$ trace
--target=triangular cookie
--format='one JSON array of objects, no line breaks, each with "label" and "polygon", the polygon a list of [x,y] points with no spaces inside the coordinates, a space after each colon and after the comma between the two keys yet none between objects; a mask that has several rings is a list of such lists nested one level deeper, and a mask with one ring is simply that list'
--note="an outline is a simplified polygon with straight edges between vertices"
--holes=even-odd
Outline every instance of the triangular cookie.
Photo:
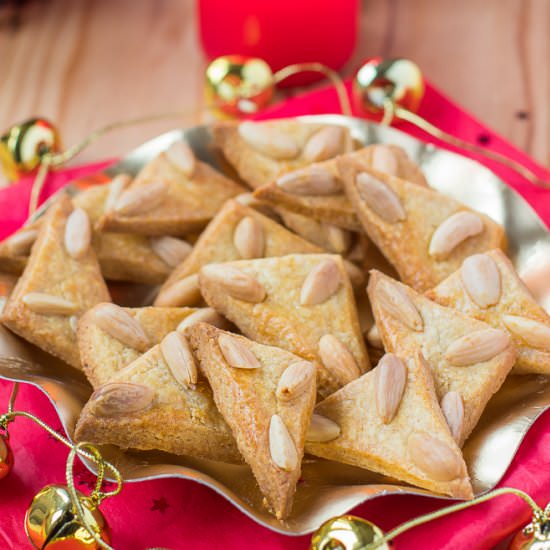
[{"label": "triangular cookie", "polygon": [[539,306],[519,277],[510,261],[499,249],[482,254],[474,255],[466,259],[459,270],[454,273],[425,295],[444,306],[452,307],[493,326],[507,330],[512,336],[518,351],[518,355],[514,369],[514,373],[535,373],[550,374],[550,318],[543,308]]},{"label": "triangular cookie", "polygon": [[109,301],[110,297],[91,244],[89,220],[82,209],[74,209],[70,198],[64,193],[49,209],[42,223],[27,266],[9,298],[2,315],[4,325],[27,340],[75,367],[81,368],[76,338],[76,323],[78,316],[98,303]]},{"label": "triangular cookie", "polygon": [[501,386],[514,364],[518,352],[506,331],[495,329],[456,310],[444,307],[377,271],[373,271],[369,280],[368,293],[376,324],[386,350],[404,357],[409,357],[421,350],[432,370],[438,397],[443,401],[450,392],[457,399],[462,418],[452,421],[453,425],[458,424],[455,430],[456,438],[461,446],[476,425],[488,401]]},{"label": "triangular cookie", "polygon": [[214,143],[221,151],[243,180],[254,189],[273,180],[283,173],[299,168],[311,163],[327,159],[351,150],[353,146],[350,134],[347,128],[337,125],[324,125],[301,122],[295,119],[279,119],[265,122],[225,122],[213,126],[212,131]]},{"label": "triangular cookie", "polygon": [[[362,231],[361,225],[354,209],[344,191],[339,172],[337,159],[317,163],[270,180],[255,192],[254,197],[318,220],[355,231]],[[408,158],[404,150],[396,146],[384,145],[372,145],[342,156],[364,166],[374,166],[378,170],[405,178],[410,178],[413,183],[426,186],[426,180],[417,165]]]},{"label": "triangular cookie", "polygon": [[147,350],[160,342],[165,335],[174,330],[183,320],[199,310],[188,308],[158,308],[154,307],[134,308],[123,308],[114,304],[99,304],[88,311],[79,319],[77,333],[79,351],[83,370],[94,388],[106,383],[119,371],[134,361]]},{"label": "triangular cookie", "polygon": [[347,158],[340,158],[338,165],[347,194],[366,232],[398,272],[404,282],[419,291],[425,291],[433,287],[458,268],[466,257],[474,253],[505,246],[505,236],[503,228],[489,218],[432,189],[419,186],[360,165]]},{"label": "triangular cookie", "polygon": [[317,405],[306,445],[307,453],[378,472],[435,492],[466,499],[474,497],[463,457],[450,432],[438,402],[430,370],[420,352],[408,359],[404,359],[392,354],[385,355],[376,368],[350,383]]},{"label": "triangular cookie", "polygon": [[[171,271],[191,250],[191,245],[184,241],[173,237],[148,237],[138,234],[101,232],[93,231],[92,245],[96,253],[104,279],[117,280],[156,285],[163,283]],[[104,213],[106,206],[114,201],[130,181],[129,177],[120,174],[110,182],[85,189],[73,197],[74,207],[86,210],[93,228]],[[42,218],[22,228],[0,244],[0,270],[18,274],[22,272],[27,262],[31,247],[37,235]]]},{"label": "triangular cookie", "polygon": [[205,226],[214,216],[228,198],[243,192],[243,188],[195,157],[189,146],[182,142],[176,142],[167,151],[160,154],[145,166],[120,196],[109,211],[98,221],[98,228],[103,231],[128,232],[149,235],[164,235],[181,236]]},{"label": "triangular cookie", "polygon": [[251,468],[269,507],[279,520],[286,518],[290,513],[297,482],[300,476],[306,430],[310,423],[316,395],[315,376],[315,366],[288,352],[274,347],[262,345],[243,337],[219,330],[209,325],[198,323],[186,331],[189,341],[212,388],[216,405],[231,428],[241,453]]},{"label": "triangular cookie", "polygon": [[199,275],[201,293],[208,304],[234,323],[246,336],[258,342],[283,348],[318,365],[318,392],[325,397],[369,368],[369,362],[359,324],[353,291],[341,257],[337,255],[319,254],[296,255],[211,265],[202,268]]},{"label": "triangular cookie", "polygon": [[155,346],[128,366],[115,374],[111,380],[97,389],[83,409],[75,430],[75,440],[80,441],[90,441],[97,444],[113,444],[123,448],[146,450],[155,449],[177,454],[236,463],[242,461],[230,429],[216,408],[210,387],[205,379],[201,378],[186,340],[179,333],[170,333],[161,344]]},{"label": "triangular cookie", "polygon": [[154,304],[160,306],[196,305],[187,301],[190,295],[187,291],[180,293],[179,287],[186,288],[185,280],[198,272],[202,266],[211,263],[218,263],[254,257],[264,257],[279,256],[294,253],[319,253],[321,249],[288,231],[284,227],[253,209],[243,205],[234,200],[229,200],[204,231],[188,257],[175,269],[162,287]]}]

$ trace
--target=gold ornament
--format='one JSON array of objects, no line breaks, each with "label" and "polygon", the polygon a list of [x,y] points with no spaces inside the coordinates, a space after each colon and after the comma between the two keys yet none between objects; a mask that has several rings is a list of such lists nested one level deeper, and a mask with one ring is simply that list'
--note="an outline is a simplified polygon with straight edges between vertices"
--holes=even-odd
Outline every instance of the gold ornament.
[{"label": "gold ornament", "polygon": [[268,105],[274,95],[275,82],[273,72],[266,62],[258,58],[239,55],[230,55],[217,58],[208,65],[206,73],[207,96],[215,107],[231,115],[255,114]]},{"label": "gold ornament", "polygon": [[513,538],[509,546],[509,550],[550,550],[550,507],[547,507],[547,510],[542,514],[535,513],[533,520],[530,524],[516,534]]},{"label": "gold ornament", "polygon": [[[313,536],[311,544],[311,550],[362,550],[370,544],[382,538],[384,535],[381,529],[374,524],[361,518],[350,515],[346,515],[331,519],[325,522]],[[381,550],[388,550],[394,547],[391,542],[381,544],[377,548]]]},{"label": "gold ornament", "polygon": [[[48,550],[53,550],[57,548],[65,550],[100,550],[100,546],[78,519],[67,487],[60,485],[48,485],[35,496],[25,516],[25,529],[28,537],[35,549],[39,550],[47,547]],[[86,523],[91,526],[96,534],[108,543],[110,539],[107,523],[99,510],[82,493],[77,492],[78,498],[82,502]]]},{"label": "gold ornament", "polygon": [[52,123],[42,118],[34,118],[11,127],[5,134],[0,137],[0,163],[8,181],[15,181],[23,175],[30,173],[37,168],[46,154],[60,152],[61,146],[58,131]]},{"label": "gold ornament", "polygon": [[9,474],[13,467],[13,453],[9,443],[9,439],[7,435],[0,434],[0,480],[4,478]]},{"label": "gold ornament", "polygon": [[413,112],[418,110],[425,91],[425,82],[421,71],[417,65],[408,59],[401,58],[384,60],[378,57],[367,60],[356,73],[353,82],[353,91],[357,109],[365,113],[384,115],[385,109],[385,103],[388,99],[394,104]]},{"label": "gold ornament", "polygon": [[353,97],[355,105],[357,111],[366,115],[380,117],[381,123],[389,126],[395,119],[408,122],[418,127],[428,134],[452,146],[480,155],[507,167],[519,174],[530,182],[541,187],[550,188],[550,182],[541,178],[528,168],[516,161],[493,151],[465,141],[445,132],[432,124],[417,114],[421,102],[425,91],[425,83],[422,73],[417,65],[408,59],[401,58],[384,60],[380,58],[373,58],[366,61],[357,71],[353,80]]}]

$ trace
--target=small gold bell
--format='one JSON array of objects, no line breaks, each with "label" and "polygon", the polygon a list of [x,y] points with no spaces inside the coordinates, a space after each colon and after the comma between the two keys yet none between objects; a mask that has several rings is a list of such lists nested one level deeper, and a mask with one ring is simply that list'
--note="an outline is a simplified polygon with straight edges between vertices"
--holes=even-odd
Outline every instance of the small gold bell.
[{"label": "small gold bell", "polygon": [[357,71],[353,80],[353,95],[357,110],[365,114],[369,113],[382,116],[384,112],[384,103],[388,98],[393,103],[413,112],[417,111],[425,91],[425,85],[422,73],[417,65],[408,59],[401,58],[384,60],[378,57],[367,60]]},{"label": "small gold bell", "polygon": [[207,97],[218,109],[235,116],[247,115],[256,113],[263,109],[271,100],[274,93],[275,84],[272,71],[266,62],[258,58],[239,55],[229,55],[217,58],[209,64],[206,70],[206,87]]},{"label": "small gold bell", "polygon": [[13,453],[9,443],[9,439],[7,435],[0,435],[0,480],[4,478],[9,474],[13,467]]},{"label": "small gold bell", "polygon": [[[50,550],[101,550],[99,545],[79,521],[71,501],[68,489],[61,485],[48,485],[35,496],[25,516],[25,527],[27,535],[34,548],[38,550],[46,548]],[[87,522],[92,526],[94,530],[105,542],[109,543],[110,539],[108,527],[104,517],[98,509],[92,509],[89,502],[81,492],[77,493],[82,502]]]},{"label": "small gold bell", "polygon": [[[325,522],[313,536],[311,544],[311,550],[362,550],[369,544],[384,536],[381,529],[374,524],[361,518],[349,515],[333,518]],[[381,550],[388,550],[394,547],[391,543],[385,543],[377,547]]]},{"label": "small gold bell", "polygon": [[537,529],[530,529],[527,534],[523,529],[517,533],[512,540],[509,546],[509,550],[550,550],[550,521],[544,521],[539,524]]},{"label": "small gold bell", "polygon": [[45,154],[59,152],[61,148],[60,138],[57,130],[53,124],[42,118],[34,118],[11,127],[5,134],[0,137],[0,163],[8,181],[15,181],[22,176],[31,172],[37,167]]}]

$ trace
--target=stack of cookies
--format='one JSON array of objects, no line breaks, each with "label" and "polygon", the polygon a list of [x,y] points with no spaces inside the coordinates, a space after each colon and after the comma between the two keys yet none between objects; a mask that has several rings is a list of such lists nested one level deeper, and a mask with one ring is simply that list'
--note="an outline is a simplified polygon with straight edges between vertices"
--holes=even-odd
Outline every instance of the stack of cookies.
[{"label": "stack of cookies", "polygon": [[[71,199],[63,193],[40,220],[27,225],[0,245],[0,270],[21,274],[1,314],[3,324],[16,334],[85,373],[94,391],[77,424],[74,438],[129,449],[153,449],[232,463],[248,463],[270,510],[279,519],[289,517],[304,454],[361,467],[437,493],[468,499],[474,494],[461,450],[490,400],[511,372],[550,374],[550,318],[525,287],[505,254],[506,238],[503,228],[486,216],[430,188],[421,170],[399,146],[387,145],[358,146],[346,127],[287,121],[225,123],[212,127],[212,140],[241,178],[237,183],[199,160],[187,143],[178,142],[144,166],[135,178],[122,174]],[[112,302],[105,279],[154,285],[155,302],[143,308],[124,308]]]}]

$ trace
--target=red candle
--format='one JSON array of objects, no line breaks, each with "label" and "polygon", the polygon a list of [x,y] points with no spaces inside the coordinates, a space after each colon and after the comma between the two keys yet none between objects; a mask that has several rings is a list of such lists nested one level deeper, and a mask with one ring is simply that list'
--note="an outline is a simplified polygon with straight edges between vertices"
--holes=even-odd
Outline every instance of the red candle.
[{"label": "red candle", "polygon": [[358,0],[276,0],[199,0],[198,6],[200,39],[209,60],[223,55],[240,54],[263,58],[275,71],[290,64],[304,62],[320,62],[336,70],[340,69],[351,57],[356,43],[359,5]]}]

